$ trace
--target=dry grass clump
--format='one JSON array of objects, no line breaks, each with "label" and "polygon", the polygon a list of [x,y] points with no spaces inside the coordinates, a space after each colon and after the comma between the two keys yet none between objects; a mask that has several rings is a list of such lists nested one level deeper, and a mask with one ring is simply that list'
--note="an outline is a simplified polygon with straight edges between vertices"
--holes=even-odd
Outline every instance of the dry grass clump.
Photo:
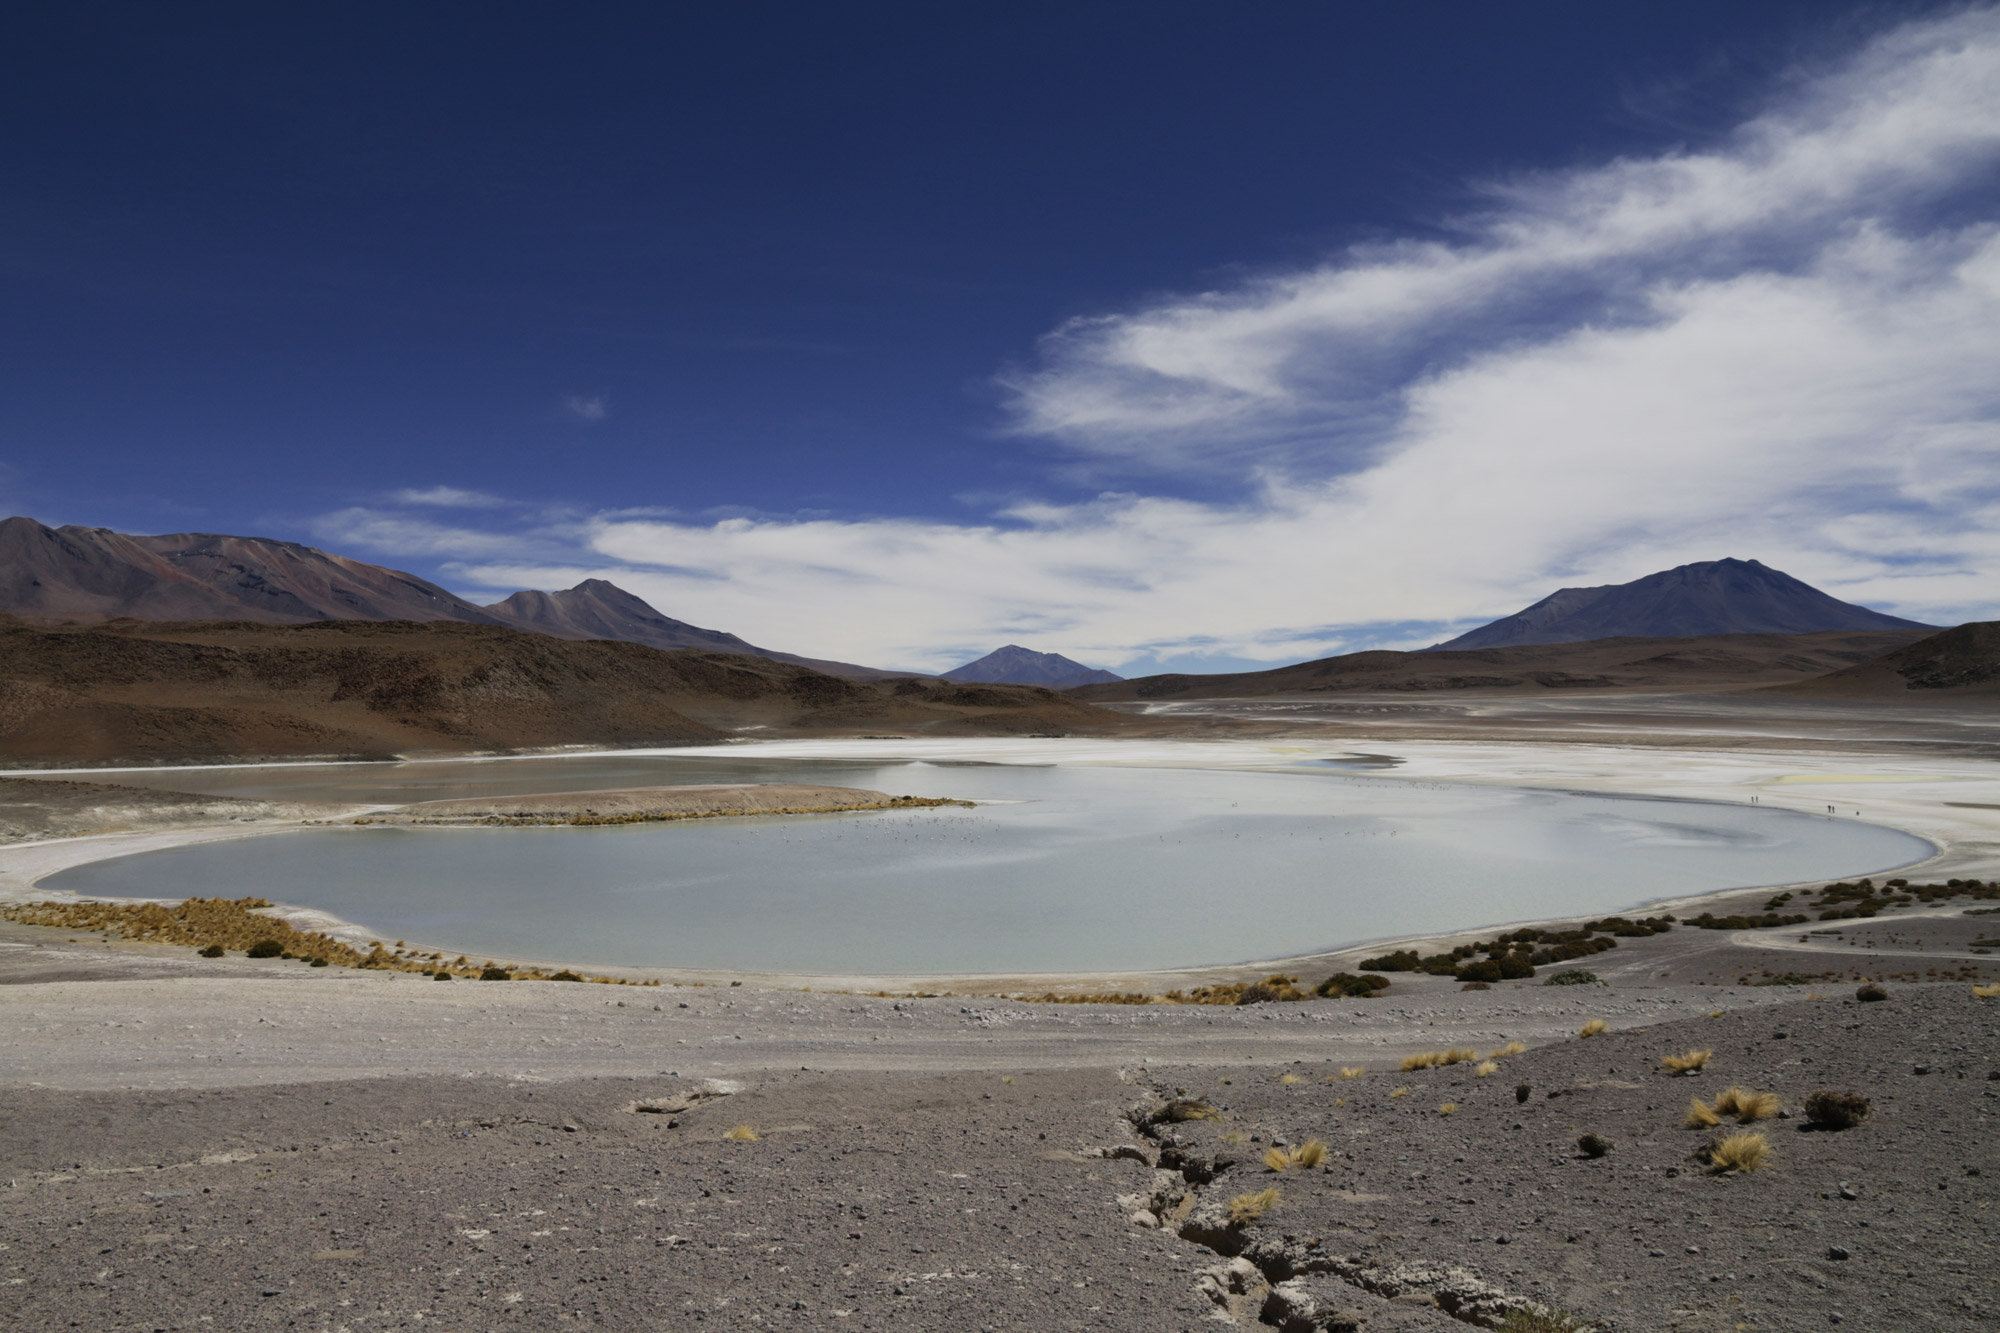
[{"label": "dry grass clump", "polygon": [[1290,1086],[1299,1084],[1305,1081],[1303,1077],[1297,1074],[1291,1073],[1286,1073],[1277,1080],[1283,1086]]},{"label": "dry grass clump", "polygon": [[2000,997],[2000,983],[1986,985],[1974,985],[1971,989],[1974,996],[1981,999]]},{"label": "dry grass clump", "polygon": [[1230,1199],[1227,1206],[1230,1220],[1233,1225],[1242,1226],[1256,1221],[1279,1202],[1282,1193],[1276,1188],[1271,1187],[1259,1191],[1240,1194]]},{"label": "dry grass clump", "polygon": [[1504,1057],[1521,1054],[1526,1049],[1523,1043],[1517,1040],[1489,1052],[1488,1059],[1496,1060]]},{"label": "dry grass clump", "polygon": [[1585,1023],[1579,1030],[1579,1037],[1586,1038],[1601,1034],[1609,1030],[1609,1025],[1607,1021],[1600,1019],[1592,1019]]},{"label": "dry grass clump", "polygon": [[723,1138],[728,1141],[749,1142],[759,1141],[759,1136],[749,1124],[739,1124],[724,1133]]},{"label": "dry grass clump", "polygon": [[1704,1068],[1712,1055],[1712,1049],[1692,1049],[1682,1054],[1663,1057],[1662,1064],[1669,1071],[1675,1073],[1686,1073],[1700,1070]]},{"label": "dry grass clump", "polygon": [[1867,983],[1856,990],[1856,999],[1863,1002],[1873,1002],[1884,1001],[1889,998],[1888,992],[1882,987],[1873,983]]},{"label": "dry grass clump", "polygon": [[1485,1078],[1498,1071],[1499,1066],[1497,1062],[1489,1058],[1475,1066],[1474,1073],[1476,1077]]},{"label": "dry grass clump", "polygon": [[1755,1092],[1731,1085],[1716,1097],[1714,1112],[1719,1116],[1734,1116],[1741,1123],[1749,1123],[1776,1115],[1783,1105],[1777,1094]]},{"label": "dry grass clump", "polygon": [[1322,1141],[1313,1138],[1293,1150],[1275,1146],[1265,1152],[1262,1159],[1267,1169],[1273,1172],[1282,1172],[1289,1169],[1314,1169],[1325,1161],[1329,1151],[1328,1146]]},{"label": "dry grass clump", "polygon": [[1222,1116],[1218,1110],[1200,1099],[1176,1099],[1165,1102],[1152,1113],[1152,1123],[1180,1123],[1194,1121],[1221,1120]]},{"label": "dry grass clump", "polygon": [[1721,1116],[1699,1098],[1695,1098],[1690,1101],[1683,1123],[1685,1128],[1711,1128],[1721,1123]]},{"label": "dry grass clump", "polygon": [[1448,1066],[1458,1063],[1478,1060],[1477,1052],[1472,1049],[1455,1047],[1447,1050],[1418,1053],[1404,1058],[1401,1063],[1401,1069],[1406,1072],[1427,1068]]},{"label": "dry grass clump", "polygon": [[1588,1158],[1597,1159],[1606,1156],[1612,1149],[1613,1145],[1611,1141],[1593,1132],[1588,1132],[1578,1137],[1577,1144],[1580,1151]]},{"label": "dry grass clump", "polygon": [[1343,1080],[1349,1080],[1360,1077],[1366,1072],[1363,1068],[1355,1067],[1342,1067],[1339,1071],[1339,1078]]},{"label": "dry grass clump", "polygon": [[[315,966],[330,965],[391,971],[478,976],[495,965],[472,966],[464,956],[445,964],[441,954],[409,952],[402,940],[392,949],[375,940],[366,953],[321,932],[299,930],[281,919],[260,914],[271,902],[254,896],[238,899],[190,898],[171,906],[158,903],[36,902],[0,907],[0,916],[24,924],[92,931],[150,943],[192,946],[204,957],[219,957],[229,950],[240,950],[252,957],[298,958]],[[554,978],[538,968],[515,970],[513,979],[545,980]],[[636,984],[611,977],[590,977],[596,984]]]},{"label": "dry grass clump", "polygon": [[1727,1136],[1710,1145],[1707,1154],[1711,1166],[1719,1172],[1748,1172],[1760,1169],[1767,1164],[1770,1153],[1770,1145],[1765,1135],[1759,1132],[1738,1132]]},{"label": "dry grass clump", "polygon": [[1407,1097],[1410,1091],[1408,1087],[1399,1087],[1390,1091],[1389,1096],[1393,1099]]},{"label": "dry grass clump", "polygon": [[1445,1102],[1439,1108],[1439,1113],[1443,1116],[1449,1116],[1455,1114],[1459,1108],[1457,1104],[1453,1102]]}]

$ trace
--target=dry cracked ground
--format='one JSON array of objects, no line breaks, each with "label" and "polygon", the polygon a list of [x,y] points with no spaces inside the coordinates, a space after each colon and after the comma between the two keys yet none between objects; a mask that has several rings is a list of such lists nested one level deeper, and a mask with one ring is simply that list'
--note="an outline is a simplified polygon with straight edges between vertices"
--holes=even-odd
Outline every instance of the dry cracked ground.
[{"label": "dry cracked ground", "polygon": [[[144,1090],[0,1090],[0,1327],[105,1330],[488,1328],[1105,1330],[1465,1328],[1552,1310],[1618,1329],[1977,1329],[2000,1321],[1993,1204],[2000,1189],[2000,1000],[1942,985],[1891,985],[1887,1002],[1764,990],[1745,1008],[1622,1005],[1621,1027],[1589,1038],[1549,1035],[1481,1077],[1474,1062],[1404,1073],[1378,1046],[1354,1056],[1337,1018],[1381,1001],[1315,1001],[1276,1025],[1242,1014],[1236,1060],[1081,1067],[1025,1049],[1013,1070],[739,1068],[730,1076],[468,1077],[438,1074]],[[1697,1159],[1716,1131],[1682,1128],[1687,1104],[1733,1085],[1776,1094],[1784,1115],[1758,1121],[1771,1155],[1761,1170],[1721,1174]],[[1420,1024],[1440,1045],[1516,1026],[1480,1004],[1516,1003],[1498,990],[1457,1019],[1442,1005]],[[1873,1113],[1850,1130],[1812,1130],[1801,1110],[1819,1088],[1861,1092]],[[941,1026],[971,1022],[961,1001],[927,1000],[887,1010]],[[1327,1145],[1323,1161],[1271,1171],[1266,1151],[1294,1156],[1311,1139]],[[1554,1014],[1566,1026],[1611,992],[1579,987]],[[1669,1074],[1660,1058],[1698,1048],[1712,1053],[1695,1075]],[[1611,1145],[1594,1158],[1577,1146],[1587,1132]]]}]

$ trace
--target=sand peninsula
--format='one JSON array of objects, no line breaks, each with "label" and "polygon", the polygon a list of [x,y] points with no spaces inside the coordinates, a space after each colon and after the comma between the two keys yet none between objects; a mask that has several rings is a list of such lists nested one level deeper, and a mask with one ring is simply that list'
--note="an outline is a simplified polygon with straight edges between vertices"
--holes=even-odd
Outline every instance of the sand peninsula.
[{"label": "sand peninsula", "polygon": [[[1398,742],[1398,777],[1640,791],[1670,797],[1848,803],[1939,848],[1902,886],[1769,886],[1646,910],[1722,918],[1811,910],[1811,923],[1622,935],[1614,947],[1498,983],[1398,970],[1373,997],[1312,995],[1315,982],[1407,945],[1422,960],[1501,933],[1491,928],[1296,960],[1141,977],[803,978],[660,972],[657,986],[436,983],[414,970],[309,966],[7,923],[0,930],[0,989],[7,1029],[1,1269],[19,1325],[109,1328],[642,1327],[1260,1329],[1985,1327],[1997,1305],[1990,1263],[2000,1031],[1988,890],[2000,868],[2000,779],[1981,761],[1873,739],[1843,750]],[[0,847],[1,893],[19,903],[59,865],[197,837],[270,836],[337,812],[223,808],[233,818]],[[1283,979],[1308,998],[1218,1005],[1020,1002],[995,992],[1102,993]],[[556,817],[606,808],[571,795],[450,818]],[[1194,759],[1134,742],[1111,753],[1143,764]],[[1254,764],[1260,756],[1210,746],[1203,760]],[[1060,747],[1023,741],[1002,748],[1017,761]]]}]

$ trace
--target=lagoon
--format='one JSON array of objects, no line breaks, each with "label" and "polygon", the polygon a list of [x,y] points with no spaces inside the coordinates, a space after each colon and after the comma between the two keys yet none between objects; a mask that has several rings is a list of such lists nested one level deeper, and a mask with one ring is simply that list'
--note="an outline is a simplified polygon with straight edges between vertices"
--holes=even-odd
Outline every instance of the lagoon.
[{"label": "lagoon", "polygon": [[1276,771],[680,755],[656,753],[422,764],[293,765],[153,774],[160,786],[251,796],[389,803],[483,794],[719,781],[795,781],[974,799],[979,807],[803,817],[759,817],[596,828],[325,828],[176,848],[80,866],[41,882],[88,897],[262,896],[335,914],[375,933],[474,956],[594,965],[848,974],[1022,973],[1139,971],[1302,955],[1370,940],[1503,922],[1601,914],[1724,888],[1876,873],[1926,858],[1933,848],[1915,836],[1859,822],[1745,805],[1363,777],[1382,760],[1304,759]]}]

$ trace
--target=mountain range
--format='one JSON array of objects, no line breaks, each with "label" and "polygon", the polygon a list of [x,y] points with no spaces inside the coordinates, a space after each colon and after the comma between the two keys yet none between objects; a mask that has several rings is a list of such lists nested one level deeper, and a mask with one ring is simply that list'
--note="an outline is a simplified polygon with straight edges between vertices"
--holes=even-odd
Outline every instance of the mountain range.
[{"label": "mountain range", "polygon": [[1619,637],[1685,637],[1730,634],[1811,634],[1836,631],[1863,632],[1936,628],[1836,599],[1797,579],[1753,560],[1724,559],[1677,566],[1624,584],[1560,589],[1521,611],[1434,646],[1428,652],[1582,642]]},{"label": "mountain range", "polygon": [[1090,668],[1059,654],[1039,652],[1010,643],[978,659],[942,673],[943,678],[954,681],[1038,685],[1054,689],[1118,682],[1124,678],[1108,671]]},{"label": "mountain range", "polygon": [[27,517],[0,520],[0,611],[40,620],[87,624],[122,618],[150,621],[248,620],[289,625],[339,620],[386,621],[446,621],[503,626],[578,640],[611,639],[667,649],[688,648],[759,656],[855,680],[915,675],[758,648],[735,635],[676,621],[605,579],[588,579],[568,591],[522,591],[492,606],[479,606],[419,577],[289,541],[200,533],[139,536],[83,526],[50,527]]}]

